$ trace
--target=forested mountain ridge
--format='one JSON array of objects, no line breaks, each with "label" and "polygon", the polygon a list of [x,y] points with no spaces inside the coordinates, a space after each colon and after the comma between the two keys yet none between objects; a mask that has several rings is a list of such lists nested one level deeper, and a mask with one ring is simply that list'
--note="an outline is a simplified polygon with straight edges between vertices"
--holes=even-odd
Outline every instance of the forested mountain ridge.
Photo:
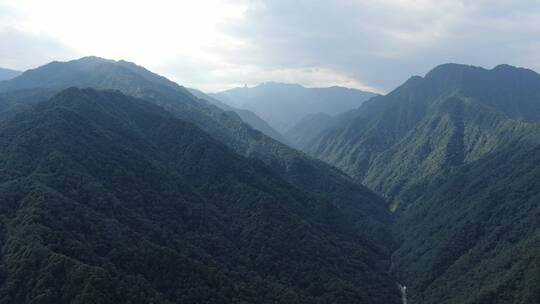
[{"label": "forested mountain ridge", "polygon": [[495,152],[458,168],[451,174],[440,174],[423,189],[423,194],[410,203],[410,207],[400,213],[394,230],[401,244],[393,257],[393,271],[408,287],[409,301],[417,303],[436,304],[501,303],[523,304],[540,302],[540,180],[540,144],[533,145],[526,138],[512,142]]},{"label": "forested mountain ridge", "polygon": [[71,88],[0,123],[0,194],[3,200],[1,223],[2,256],[0,303],[232,303],[396,303],[400,301],[394,281],[381,268],[386,266],[368,240],[364,240],[341,210],[324,199],[293,187],[260,161],[240,156],[192,124],[181,121],[165,110],[146,101],[125,96],[119,92]]},{"label": "forested mountain ridge", "polygon": [[401,86],[387,95],[373,98],[358,109],[342,115],[339,120],[303,147],[306,152],[337,166],[368,186],[392,200],[400,201],[399,193],[415,184],[421,184],[433,174],[479,158],[519,135],[526,123],[515,120],[534,121],[540,117],[540,75],[528,70],[502,65],[490,70],[463,65],[447,64],[435,68],[424,77],[413,77]]},{"label": "forested mountain ridge", "polygon": [[274,128],[283,134],[287,132],[306,116],[312,114],[322,113],[330,115],[335,115],[358,107],[365,101],[378,94],[354,89],[334,86],[326,88],[307,88],[297,84],[292,84],[272,82],[267,82],[254,87],[235,88],[221,92],[215,93],[210,95],[227,104],[238,108],[247,109],[252,111],[261,117],[266,121]]},{"label": "forested mountain ridge", "polygon": [[540,302],[540,187],[539,183],[540,129],[538,113],[540,106],[540,75],[528,70],[503,65],[490,70],[463,65],[449,64],[437,67],[424,77],[413,77],[388,95],[374,98],[356,110],[342,115],[307,146],[307,151],[338,166],[393,202],[396,218],[393,231],[400,246],[393,255],[392,271],[407,288],[409,302],[428,304],[452,304],[503,303],[520,304]]},{"label": "forested mountain ridge", "polygon": [[[0,187],[3,201],[0,236],[3,241],[0,298],[4,303],[94,301],[175,303],[179,298],[188,303],[399,303],[395,280],[407,286],[409,302],[428,304],[531,303],[540,302],[540,221],[540,172],[539,75],[529,70],[502,65],[491,70],[455,64],[440,65],[424,77],[413,77],[388,95],[374,97],[355,110],[333,116],[318,113],[307,118],[288,134],[307,152],[336,165],[357,179],[291,148],[245,124],[240,116],[192,95],[187,89],[132,63],[89,57],[69,62],[57,62],[26,72],[11,81],[0,82]],[[387,201],[359,184],[359,180],[393,202],[394,217],[388,211]],[[66,89],[70,86],[120,90],[103,92],[90,89]],[[117,292],[137,296],[122,298]],[[58,289],[75,291],[61,294]]]},{"label": "forested mountain ridge", "polygon": [[4,120],[11,117],[20,112],[32,107],[34,105],[47,100],[55,94],[58,90],[45,89],[41,89],[26,89],[4,92],[0,92],[0,121]]},{"label": "forested mountain ridge", "polygon": [[85,57],[80,59],[66,62],[54,62],[32,70],[28,70],[18,77],[8,81],[0,82],[0,92],[20,92],[26,94],[26,90],[37,88],[52,90],[59,90],[70,87],[88,87],[119,90],[125,94],[141,98],[160,106],[182,120],[194,123],[209,135],[226,145],[240,155],[256,158],[262,161],[287,181],[303,190],[322,196],[343,210],[350,219],[355,222],[364,238],[370,238],[388,256],[393,246],[390,231],[391,216],[387,210],[385,201],[365,187],[357,184],[347,175],[322,161],[316,160],[275,140],[248,126],[236,115],[231,115],[217,107],[206,102],[202,102],[179,85],[130,62],[109,60],[96,57]]}]

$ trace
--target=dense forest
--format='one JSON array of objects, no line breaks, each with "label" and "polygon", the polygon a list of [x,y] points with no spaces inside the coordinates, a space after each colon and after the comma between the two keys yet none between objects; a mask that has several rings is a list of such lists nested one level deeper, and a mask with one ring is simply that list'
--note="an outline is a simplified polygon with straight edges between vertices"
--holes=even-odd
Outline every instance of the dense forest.
[{"label": "dense forest", "polygon": [[[225,103],[213,95],[186,88],[131,62],[85,57],[78,60],[50,63],[0,83],[0,303],[402,303],[399,285],[406,286],[408,303],[437,304],[540,303],[540,76],[532,71],[501,64],[492,70],[456,64],[440,65],[423,77],[414,76],[389,94],[358,101],[359,107],[341,114],[315,113],[302,118],[283,136],[254,112]],[[279,96],[298,94],[299,86],[279,86]],[[323,94],[316,101],[346,93],[341,92],[312,91],[308,94]]]},{"label": "dense forest", "polygon": [[540,150],[540,75],[530,70],[501,65],[491,70],[464,65],[448,64],[435,68],[424,77],[413,77],[397,89],[384,96],[373,98],[357,109],[332,118],[327,127],[314,133],[305,128],[303,137],[312,139],[301,144],[305,151],[339,167],[387,199],[395,213],[394,233],[400,247],[393,255],[393,271],[408,288],[409,300],[416,303],[535,303],[540,301],[539,241],[540,233],[540,192],[538,162]]},{"label": "dense forest", "polygon": [[375,245],[359,236],[354,225],[332,203],[290,185],[260,161],[239,156],[192,124],[181,121],[161,108],[143,100],[127,97],[119,92],[72,88],[59,93],[52,98],[3,122],[0,133],[3,256],[0,296],[1,303],[276,303],[349,303],[353,301],[388,303],[397,302],[397,291],[386,273],[379,271],[384,264]]}]

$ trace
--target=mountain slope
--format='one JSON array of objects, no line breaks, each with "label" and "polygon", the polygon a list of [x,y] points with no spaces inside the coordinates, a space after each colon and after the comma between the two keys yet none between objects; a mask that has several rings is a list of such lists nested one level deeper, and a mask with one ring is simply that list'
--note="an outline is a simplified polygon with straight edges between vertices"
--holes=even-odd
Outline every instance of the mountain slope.
[{"label": "mountain slope", "polygon": [[288,184],[258,160],[244,158],[206,134],[193,124],[184,122],[151,103],[112,91],[83,90],[71,88],[0,124],[0,195],[2,200],[0,237],[2,244],[0,303],[311,303],[398,303],[399,299],[393,280],[386,274],[385,263],[370,242],[361,238],[354,227],[334,205]]},{"label": "mountain slope", "polygon": [[223,143],[240,155],[259,159],[288,182],[303,190],[323,197],[339,207],[358,227],[358,232],[363,238],[371,240],[388,259],[393,243],[390,231],[391,215],[387,212],[387,203],[378,196],[364,187],[357,184],[344,173],[320,161],[307,156],[267,136],[243,123],[237,115],[233,115],[198,99],[181,86],[132,63],[108,60],[95,57],[86,57],[78,60],[66,62],[54,62],[26,72],[14,79],[0,83],[0,92],[38,88],[46,88],[50,90],[59,90],[70,87],[91,87],[101,89],[117,89],[128,95],[142,98],[162,107],[180,119],[193,123],[217,140]]},{"label": "mountain slope", "polygon": [[0,92],[0,121],[10,118],[20,112],[32,107],[33,106],[47,100],[55,94],[57,90],[43,89],[23,89],[21,90],[12,91],[4,92]]},{"label": "mountain slope", "polygon": [[[459,168],[455,173],[445,176],[439,175],[433,183],[425,188],[424,194],[400,215],[395,230],[402,242],[402,246],[395,252],[393,269],[408,288],[410,301],[416,303],[439,303],[443,304],[458,303],[536,303],[540,302],[540,197],[540,145],[532,146],[525,140],[516,140],[501,150]],[[540,128],[536,125],[535,132],[539,134]]]},{"label": "mountain slope", "polygon": [[343,112],[356,108],[363,102],[376,95],[376,94],[359,90],[340,87],[318,88],[306,88],[299,85],[269,82],[270,83],[264,83],[252,88],[237,88],[209,95],[233,107],[251,110],[266,121],[274,128],[283,134],[288,131],[303,118],[310,114],[322,113],[330,115],[334,115]]},{"label": "mountain slope", "polygon": [[315,114],[310,114],[306,116],[302,119],[284,135],[292,145],[296,148],[301,150],[313,140],[319,136],[319,134],[331,127],[332,123],[336,121],[336,118],[324,113],[319,113]]},{"label": "mountain slope", "polygon": [[216,106],[225,111],[232,111],[236,113],[242,120],[244,122],[252,127],[257,130],[270,137],[283,143],[287,143],[283,136],[281,134],[271,127],[261,118],[251,111],[243,109],[238,109],[230,106],[198,90],[190,88],[188,91],[198,98],[202,99]]},{"label": "mountain slope", "polygon": [[391,200],[401,201],[400,194],[415,184],[420,185],[433,174],[442,170],[448,170],[463,163],[468,163],[497,148],[516,136],[520,136],[520,122],[510,120],[540,121],[540,76],[529,70],[500,66],[492,70],[460,65],[449,64],[437,67],[423,78],[414,77],[388,95],[374,98],[358,109],[342,116],[339,122],[305,145],[305,151],[337,166]]},{"label": "mountain slope", "polygon": [[0,81],[12,79],[21,74],[21,72],[19,71],[9,69],[1,68],[0,69]]},{"label": "mountain slope", "polygon": [[468,66],[450,64],[437,67],[424,77],[414,77],[388,95],[374,98],[356,110],[340,116],[341,120],[333,124],[307,145],[307,151],[338,166],[393,202],[396,218],[394,233],[400,245],[393,255],[392,271],[406,287],[410,302],[431,304],[470,303],[535,303],[540,301],[539,253],[540,235],[539,208],[540,196],[538,159],[540,155],[540,128],[538,112],[540,108],[540,75],[528,70],[503,65],[490,70]]}]

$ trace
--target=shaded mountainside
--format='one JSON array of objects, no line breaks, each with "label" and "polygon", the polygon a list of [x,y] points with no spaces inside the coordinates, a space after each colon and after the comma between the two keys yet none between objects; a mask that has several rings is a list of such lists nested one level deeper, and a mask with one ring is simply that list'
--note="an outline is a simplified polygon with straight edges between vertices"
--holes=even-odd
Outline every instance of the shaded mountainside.
[{"label": "shaded mountainside", "polygon": [[424,189],[424,194],[400,215],[395,230],[403,245],[394,253],[394,271],[408,287],[410,302],[432,304],[513,303],[517,304],[540,303],[540,145],[532,146],[527,142],[517,140],[499,151],[465,165],[452,174],[438,177]]},{"label": "shaded mountainside", "polygon": [[30,108],[35,105],[39,103],[47,100],[54,95],[58,91],[49,89],[41,89],[26,89],[4,92],[0,92],[0,121],[10,118],[20,112]]},{"label": "shaded mountainside", "polygon": [[269,123],[274,128],[283,134],[287,132],[305,117],[310,114],[322,113],[330,115],[335,115],[358,107],[365,101],[377,94],[354,89],[339,87],[317,88],[306,88],[301,85],[269,82],[250,88],[237,88],[209,95],[231,106],[252,111]]},{"label": "shaded mountainside", "polygon": [[321,161],[314,159],[275,140],[248,126],[237,115],[233,115],[195,97],[181,86],[132,63],[108,60],[95,57],[86,57],[78,60],[66,62],[54,62],[26,72],[14,79],[0,83],[0,92],[19,90],[19,92],[35,88],[47,88],[51,90],[59,90],[69,87],[91,87],[101,89],[116,89],[128,95],[142,98],[162,107],[178,118],[193,123],[214,138],[223,143],[240,155],[261,160],[284,179],[300,189],[325,198],[341,209],[358,228],[358,232],[364,238],[370,238],[388,257],[393,246],[390,230],[391,216],[387,210],[385,201],[366,188],[357,184],[344,173]]},{"label": "shaded mountainside", "polygon": [[400,245],[394,254],[392,270],[406,286],[410,302],[430,304],[441,303],[536,303],[540,301],[539,243],[540,231],[539,211],[540,201],[539,169],[540,145],[540,75],[528,70],[503,65],[490,70],[468,66],[451,64],[438,67],[423,77],[414,77],[388,95],[374,98],[356,110],[341,116],[341,120],[325,130],[307,146],[306,151],[339,167],[392,201],[397,218],[393,228]]},{"label": "shaded mountainside", "polygon": [[338,119],[334,117],[327,114],[321,113],[311,114],[306,116],[301,120],[284,135],[290,143],[296,148],[301,149],[305,148],[309,143],[320,135],[324,131],[331,127],[331,125]]},{"label": "shaded mountainside", "polygon": [[287,143],[284,137],[278,132],[274,129],[268,125],[269,124],[251,111],[248,110],[235,108],[224,103],[198,90],[190,88],[188,91],[198,98],[203,99],[211,104],[216,106],[225,111],[232,111],[236,113],[242,120],[244,122],[252,127],[257,130],[270,137],[283,143]]},{"label": "shaded mountainside", "polygon": [[540,120],[540,75],[529,70],[503,66],[490,70],[463,65],[449,64],[437,67],[423,78],[416,76],[386,96],[377,97],[367,102],[357,110],[349,112],[305,146],[305,151],[340,168],[391,200],[400,201],[400,193],[427,180],[434,174],[474,160],[498,148],[522,132],[522,120],[531,122]]},{"label": "shaded mountainside", "polygon": [[0,69],[0,81],[12,79],[21,74],[21,72],[19,71],[9,69],[1,68]]},{"label": "shaded mountainside", "polygon": [[2,248],[0,275],[0,303],[328,303],[399,303],[399,296],[394,282],[386,273],[386,264],[376,246],[359,235],[356,228],[339,209],[324,199],[291,186],[260,161],[240,156],[192,124],[177,119],[170,113],[146,101],[125,96],[119,92],[71,88],[0,123],[0,194],[1,198],[0,237]]}]

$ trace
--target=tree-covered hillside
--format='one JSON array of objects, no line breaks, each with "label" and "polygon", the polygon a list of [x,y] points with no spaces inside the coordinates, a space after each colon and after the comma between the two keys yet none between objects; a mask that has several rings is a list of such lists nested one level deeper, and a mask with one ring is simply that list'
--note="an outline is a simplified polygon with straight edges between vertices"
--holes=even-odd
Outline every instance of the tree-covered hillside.
[{"label": "tree-covered hillside", "polygon": [[333,123],[306,146],[306,151],[336,165],[391,201],[396,217],[394,232],[400,246],[393,256],[392,271],[407,288],[409,302],[426,304],[475,303],[540,303],[539,239],[540,233],[540,188],[539,181],[540,133],[540,75],[528,70],[503,65],[490,70],[468,66],[450,64],[437,67],[424,77],[414,77],[388,95],[374,98],[358,109],[335,118]]},{"label": "tree-covered hillside", "polygon": [[398,303],[399,296],[394,282],[385,271],[386,264],[377,246],[360,235],[341,210],[326,200],[292,186],[259,160],[242,157],[203,132],[196,126],[178,119],[158,106],[111,91],[82,90],[71,88],[0,123],[0,237],[2,248],[0,275],[0,303]]},{"label": "tree-covered hillside", "polygon": [[324,197],[343,210],[346,215],[357,225],[359,234],[366,238],[372,238],[388,257],[393,246],[390,231],[391,216],[388,212],[384,200],[363,186],[357,184],[347,175],[322,161],[314,159],[267,136],[245,124],[237,115],[233,115],[211,104],[201,101],[179,85],[130,62],[109,60],[96,57],[85,57],[80,59],[67,62],[54,62],[35,69],[26,71],[17,78],[0,83],[0,92],[22,91],[38,88],[58,91],[70,87],[108,89],[119,90],[125,94],[145,99],[164,108],[176,117],[188,122],[192,122],[208,134],[241,155],[259,159],[288,182],[301,189]]},{"label": "tree-covered hillside", "polygon": [[[423,189],[421,196],[412,203],[409,208],[401,213],[396,224],[395,231],[402,244],[393,257],[393,270],[408,287],[410,301],[414,303],[436,304],[509,303],[515,304],[540,303],[540,144],[531,145],[527,138],[513,140],[502,149],[461,167],[451,174],[439,175]],[[536,127],[536,134],[540,133],[540,128]]]},{"label": "tree-covered hillside", "polygon": [[337,117],[332,125],[303,147],[305,151],[338,167],[395,203],[402,202],[402,193],[416,186],[420,187],[440,171],[451,170],[457,166],[473,161],[527,132],[524,128],[527,122],[540,121],[540,75],[529,70],[503,66],[490,70],[462,65],[448,64],[437,67],[424,77],[413,77],[404,84],[387,95],[373,98],[358,109]]}]

